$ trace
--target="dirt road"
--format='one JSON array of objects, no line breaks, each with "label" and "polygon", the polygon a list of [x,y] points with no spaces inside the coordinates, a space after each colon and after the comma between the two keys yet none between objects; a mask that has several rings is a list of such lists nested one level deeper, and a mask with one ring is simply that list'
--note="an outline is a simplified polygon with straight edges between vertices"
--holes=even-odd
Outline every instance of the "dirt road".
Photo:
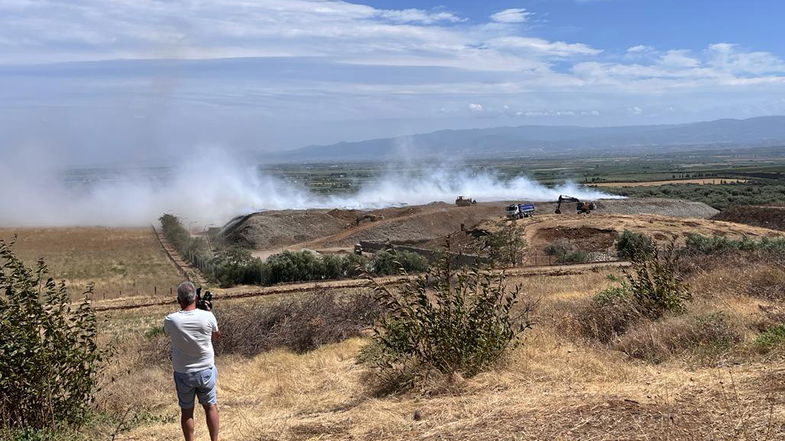
[{"label": "dirt road", "polygon": [[[348,289],[369,287],[372,283],[365,279],[349,279],[299,283],[283,284],[267,287],[241,287],[223,291],[219,290],[214,293],[214,301],[220,301],[289,293],[301,293],[310,292],[322,289]],[[509,276],[518,277],[551,276],[551,277],[580,274],[590,272],[594,272],[609,268],[621,268],[629,266],[629,262],[604,262],[598,263],[567,265],[511,268],[503,270],[492,270],[493,275],[503,273]],[[135,298],[115,299],[100,301],[93,301],[95,311],[126,310],[174,304],[175,299],[143,299]],[[394,285],[418,276],[416,274],[406,276],[393,276],[374,278],[374,282],[383,285]]]}]

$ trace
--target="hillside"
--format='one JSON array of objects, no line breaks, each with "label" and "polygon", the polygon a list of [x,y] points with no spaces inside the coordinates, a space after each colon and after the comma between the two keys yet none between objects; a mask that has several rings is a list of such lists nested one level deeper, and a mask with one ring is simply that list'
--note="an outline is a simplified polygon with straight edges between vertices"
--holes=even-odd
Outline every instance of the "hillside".
[{"label": "hillside", "polygon": [[400,145],[408,145],[406,154],[423,156],[456,155],[476,157],[480,151],[483,157],[502,155],[529,155],[533,156],[588,153],[599,154],[642,152],[657,145],[660,153],[676,149],[681,152],[708,147],[741,149],[757,146],[785,145],[785,116],[771,116],[741,120],[729,119],[683,124],[642,126],[600,127],[556,126],[526,126],[455,130],[445,130],[403,137],[385,138],[306,147],[282,153],[276,159],[313,161],[330,160],[375,160],[401,156]]}]

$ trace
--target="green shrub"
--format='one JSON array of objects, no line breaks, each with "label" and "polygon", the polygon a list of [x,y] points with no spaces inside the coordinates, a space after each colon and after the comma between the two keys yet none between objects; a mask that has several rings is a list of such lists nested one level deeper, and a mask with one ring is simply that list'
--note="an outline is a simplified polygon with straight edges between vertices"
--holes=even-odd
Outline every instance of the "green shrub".
[{"label": "green shrub", "polygon": [[213,283],[217,283],[222,287],[228,287],[240,284],[266,284],[268,275],[265,266],[260,259],[252,256],[249,250],[238,247],[228,247],[219,249],[211,261],[207,275]]},{"label": "green shrub", "polygon": [[48,275],[48,269],[42,260],[35,268],[28,268],[13,252],[11,244],[0,241],[0,339],[0,427],[7,429],[29,429],[33,435],[37,429],[52,428],[55,424],[78,425],[84,421],[94,396],[98,372],[103,353],[96,344],[96,318],[88,300],[91,288],[85,294],[84,300],[76,307],[72,305],[64,283],[56,284]]},{"label": "green shrub", "polygon": [[547,255],[556,257],[556,263],[566,264],[585,263],[589,261],[590,259],[589,253],[578,249],[571,241],[562,238],[555,241],[545,247],[543,252]]},{"label": "green shrub", "polygon": [[685,245],[682,252],[693,255],[714,255],[738,251],[760,251],[779,256],[785,256],[785,238],[769,238],[765,237],[757,240],[744,235],[741,239],[733,239],[722,236],[705,236],[698,234],[690,234],[687,238]]},{"label": "green shrub", "polygon": [[648,258],[654,254],[655,246],[650,237],[643,234],[625,230],[616,242],[616,250],[619,258],[629,260],[640,260]]},{"label": "green shrub", "polygon": [[785,324],[779,324],[768,329],[762,333],[755,339],[754,344],[759,351],[764,352],[768,352],[777,347],[781,346],[785,341]]},{"label": "green shrub", "polygon": [[401,250],[387,251],[383,250],[376,253],[370,264],[371,272],[376,275],[388,275],[401,274],[402,270],[407,273],[422,272],[428,270],[428,263],[427,259],[417,253]]},{"label": "green shrub", "polygon": [[623,286],[630,294],[633,303],[642,315],[652,320],[660,318],[664,313],[669,312],[679,313],[683,311],[687,302],[691,300],[691,295],[688,289],[677,277],[675,268],[676,262],[676,255],[672,243],[668,250],[662,251],[656,250],[653,256],[644,260],[633,261],[631,270],[625,270],[626,279]]},{"label": "green shrub", "polygon": [[[456,273],[450,268],[449,259],[445,258],[425,275],[406,282],[401,288],[393,291],[377,284],[376,291],[387,313],[374,330],[373,341],[363,352],[363,359],[374,366],[382,377],[391,381],[387,388],[403,389],[413,386],[417,379],[434,372],[445,374],[459,373],[468,378],[495,364],[507,349],[516,343],[521,332],[531,327],[528,317],[529,307],[524,308],[516,317],[514,311],[519,295],[519,287],[510,290],[506,289],[503,276],[466,270]],[[432,291],[428,286],[436,286]]]}]

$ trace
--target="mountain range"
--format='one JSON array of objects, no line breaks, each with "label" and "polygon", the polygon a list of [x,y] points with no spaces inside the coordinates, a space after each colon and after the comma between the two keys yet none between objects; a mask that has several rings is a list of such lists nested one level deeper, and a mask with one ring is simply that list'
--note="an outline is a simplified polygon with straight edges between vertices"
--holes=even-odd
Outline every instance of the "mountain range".
[{"label": "mountain range", "polygon": [[767,116],[747,119],[725,119],[703,122],[678,124],[606,127],[556,126],[527,126],[449,130],[444,130],[421,134],[324,145],[315,145],[287,151],[275,155],[278,161],[358,161],[441,156],[485,157],[514,156],[531,157],[661,153],[711,149],[715,150],[760,147],[785,146],[785,116]]}]

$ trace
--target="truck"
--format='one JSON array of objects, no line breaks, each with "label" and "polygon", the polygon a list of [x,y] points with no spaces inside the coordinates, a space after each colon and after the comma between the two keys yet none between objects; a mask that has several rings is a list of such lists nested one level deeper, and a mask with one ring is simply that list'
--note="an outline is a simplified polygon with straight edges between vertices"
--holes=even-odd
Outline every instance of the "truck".
[{"label": "truck", "polygon": [[535,206],[532,204],[512,204],[507,206],[505,210],[508,219],[518,219],[530,217],[534,215],[535,210]]}]

